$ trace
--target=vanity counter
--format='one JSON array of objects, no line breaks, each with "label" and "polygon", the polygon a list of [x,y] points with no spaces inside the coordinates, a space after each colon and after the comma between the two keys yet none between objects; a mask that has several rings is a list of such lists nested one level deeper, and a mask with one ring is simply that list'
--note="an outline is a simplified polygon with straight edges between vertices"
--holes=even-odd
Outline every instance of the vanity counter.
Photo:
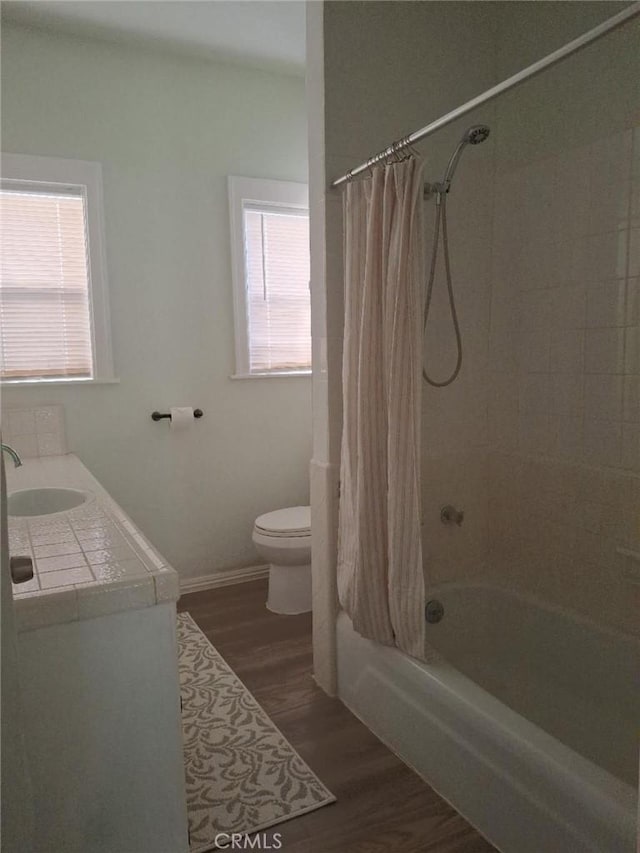
[{"label": "vanity counter", "polygon": [[52,487],[77,489],[89,493],[89,499],[75,508],[47,515],[29,516],[8,516],[10,554],[31,556],[35,574],[33,580],[13,586],[17,631],[27,631],[51,625],[66,623],[177,601],[179,594],[178,576],[76,456],[66,455],[25,459],[22,466],[15,469],[7,465],[7,490],[9,495],[20,490]]}]

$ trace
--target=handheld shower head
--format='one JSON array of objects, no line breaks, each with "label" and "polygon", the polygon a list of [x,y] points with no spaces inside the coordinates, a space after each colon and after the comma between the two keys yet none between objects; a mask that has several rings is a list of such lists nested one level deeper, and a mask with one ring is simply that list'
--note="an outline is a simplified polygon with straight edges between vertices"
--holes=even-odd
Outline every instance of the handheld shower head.
[{"label": "handheld shower head", "polygon": [[467,128],[450,159],[442,182],[448,191],[463,150],[467,144],[477,145],[486,140],[490,132],[490,128],[485,125],[476,125]]},{"label": "handheld shower head", "polygon": [[490,128],[485,125],[476,125],[468,128],[465,132],[463,139],[472,144],[479,144],[487,139],[490,133]]},{"label": "handheld shower head", "polygon": [[447,231],[446,200],[454,173],[462,152],[467,144],[476,145],[486,140],[491,130],[485,125],[475,125],[468,128],[450,158],[442,183],[428,185],[428,194],[436,193],[436,204],[435,229],[430,271],[427,287],[424,315],[424,331],[426,336],[435,278],[439,236],[442,225],[446,282],[452,321],[456,338],[457,356],[456,365],[448,377],[441,381],[433,380],[423,363],[422,371],[424,379],[433,387],[446,387],[456,380],[461,368],[463,357],[463,341],[457,314],[453,284],[451,274]]}]

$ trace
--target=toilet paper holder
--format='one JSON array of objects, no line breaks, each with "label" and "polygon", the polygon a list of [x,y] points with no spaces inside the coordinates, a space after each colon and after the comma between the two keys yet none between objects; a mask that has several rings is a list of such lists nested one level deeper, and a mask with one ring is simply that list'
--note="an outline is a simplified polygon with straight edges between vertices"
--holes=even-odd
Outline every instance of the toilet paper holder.
[{"label": "toilet paper holder", "polygon": [[[171,419],[171,413],[161,413],[158,411],[154,411],[151,415],[152,420],[157,421],[164,419]],[[201,418],[204,414],[201,409],[196,408],[193,413],[194,418]]]}]

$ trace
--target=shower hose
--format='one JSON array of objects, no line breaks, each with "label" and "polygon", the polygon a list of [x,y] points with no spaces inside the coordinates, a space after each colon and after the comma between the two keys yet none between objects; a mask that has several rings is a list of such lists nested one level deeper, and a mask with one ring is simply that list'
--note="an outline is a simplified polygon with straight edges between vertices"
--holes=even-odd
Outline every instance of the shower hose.
[{"label": "shower hose", "polygon": [[457,349],[457,361],[454,369],[448,378],[442,381],[436,381],[430,377],[423,363],[422,373],[424,378],[432,387],[445,387],[451,384],[457,377],[461,369],[463,352],[461,335],[455,302],[450,265],[448,241],[446,209],[447,192],[439,192],[437,202],[432,256],[426,296],[424,316],[424,335],[426,336],[434,284],[440,232],[440,228],[442,224],[442,231],[445,271],[446,280],[450,310],[455,334]]}]

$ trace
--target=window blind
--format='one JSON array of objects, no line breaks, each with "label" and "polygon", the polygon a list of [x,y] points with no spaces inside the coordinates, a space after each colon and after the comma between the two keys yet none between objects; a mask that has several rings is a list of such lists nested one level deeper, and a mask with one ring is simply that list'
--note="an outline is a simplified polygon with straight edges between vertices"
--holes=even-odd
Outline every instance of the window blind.
[{"label": "window blind", "polygon": [[310,274],[308,213],[300,211],[285,211],[245,204],[243,209],[248,323],[249,367],[252,372],[299,370],[308,370],[311,366],[311,334],[309,278]]},{"label": "window blind", "polygon": [[55,191],[48,187],[42,190],[5,188],[0,191],[0,219],[2,230],[0,277],[0,375],[4,378],[90,378],[93,374],[93,366],[89,294],[88,245],[86,230],[85,198],[82,189]]}]

